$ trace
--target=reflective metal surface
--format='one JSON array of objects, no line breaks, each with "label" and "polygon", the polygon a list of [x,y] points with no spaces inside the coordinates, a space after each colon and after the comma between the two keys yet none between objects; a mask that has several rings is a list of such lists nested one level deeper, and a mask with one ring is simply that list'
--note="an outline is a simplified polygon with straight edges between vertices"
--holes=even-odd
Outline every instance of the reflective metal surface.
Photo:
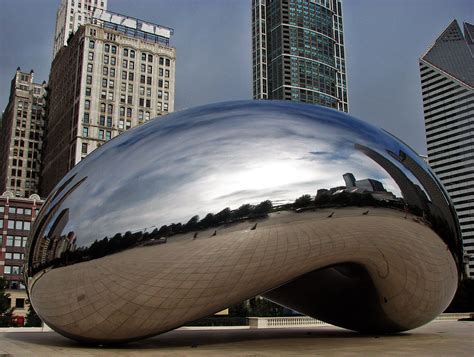
[{"label": "reflective metal surface", "polygon": [[135,340],[167,331],[257,295],[261,295],[298,311],[350,329],[381,333],[410,329],[430,321],[448,305],[456,289],[460,269],[461,245],[458,224],[453,208],[444,190],[428,166],[408,147],[389,134],[340,112],[317,106],[286,102],[244,101],[217,104],[181,111],[153,121],[122,134],[95,151],[68,173],[49,196],[33,227],[25,271],[30,299],[36,311],[46,323],[61,334],[81,341],[103,343]]}]

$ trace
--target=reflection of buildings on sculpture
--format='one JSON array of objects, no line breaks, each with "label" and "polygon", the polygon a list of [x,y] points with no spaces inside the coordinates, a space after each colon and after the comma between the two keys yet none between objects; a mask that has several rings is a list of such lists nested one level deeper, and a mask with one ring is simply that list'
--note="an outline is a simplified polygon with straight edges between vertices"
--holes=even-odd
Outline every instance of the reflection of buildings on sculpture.
[{"label": "reflection of buildings on sculpture", "polygon": [[392,201],[399,200],[393,193],[386,191],[386,190],[381,182],[374,179],[369,178],[360,180],[356,180],[355,176],[351,173],[346,173],[342,176],[347,186],[342,186],[334,187],[329,189],[319,189],[316,196],[317,198],[322,195],[333,194],[337,194],[342,192],[353,193],[368,193],[374,198],[378,200]]},{"label": "reflection of buildings on sculpture", "polygon": [[474,142],[474,108],[473,104],[474,90],[474,25],[464,22],[464,33],[455,19],[442,33],[419,61],[427,146],[428,160],[431,167],[438,176],[448,192],[456,210],[460,225],[465,253],[470,255],[468,268],[470,275],[474,276],[474,188],[472,184],[474,180],[474,156],[473,152]]},{"label": "reflection of buildings on sculpture", "polygon": [[373,198],[380,200],[397,200],[394,194],[390,192],[387,192],[382,183],[374,179],[369,178],[360,180],[356,180],[352,173],[347,173],[343,175],[343,177],[346,184],[345,192],[358,193],[370,193]]},{"label": "reflection of buildings on sculpture", "polygon": [[26,291],[23,283],[22,272],[22,267],[24,262],[28,237],[32,224],[36,217],[38,211],[43,203],[37,195],[32,195],[28,198],[15,198],[12,192],[6,191],[0,198],[0,276],[4,277],[7,283],[7,287],[6,292],[10,294],[10,299],[11,307],[15,307],[14,315],[25,316],[28,308]]},{"label": "reflection of buildings on sculpture", "polygon": [[174,111],[175,75],[175,49],[168,44],[174,30],[126,16],[99,9],[96,9],[86,22],[69,38],[68,45],[58,48],[51,67],[49,83],[50,88],[47,137],[45,151],[42,185],[40,189],[41,196],[46,196],[69,170],[86,156],[104,143],[131,128],[144,123],[155,117]]}]

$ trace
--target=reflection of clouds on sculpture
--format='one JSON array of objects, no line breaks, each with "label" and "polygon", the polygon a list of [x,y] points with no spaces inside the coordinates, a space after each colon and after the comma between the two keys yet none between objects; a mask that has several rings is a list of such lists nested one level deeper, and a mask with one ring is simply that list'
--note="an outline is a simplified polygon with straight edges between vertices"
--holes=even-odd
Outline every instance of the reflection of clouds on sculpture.
[{"label": "reflection of clouds on sculpture", "polygon": [[[202,216],[209,212],[215,213],[228,206],[234,209],[245,203],[256,203],[268,199],[283,203],[293,201],[298,195],[309,194],[314,195],[319,188],[328,188],[343,185],[342,175],[350,169],[358,178],[374,178],[384,183],[395,195],[400,196],[400,191],[385,171],[369,158],[354,149],[354,143],[384,142],[384,136],[354,119],[340,120],[340,114],[326,109],[315,121],[315,113],[322,108],[303,106],[284,106],[274,102],[269,109],[263,102],[249,107],[235,103],[225,103],[211,113],[204,107],[187,111],[187,115],[154,121],[121,135],[107,144],[108,150],[98,149],[88,157],[82,170],[85,174],[104,171],[109,180],[87,180],[73,195],[68,203],[70,210],[81,215],[82,219],[66,226],[65,231],[74,231],[90,242],[126,229],[136,230],[153,225],[159,226],[173,222],[185,222],[190,218],[189,212]],[[87,191],[89,200],[80,200]],[[395,152],[400,149],[389,142]],[[355,124],[359,130],[355,133],[353,129]],[[130,201],[123,197],[134,197]],[[280,106],[282,111],[274,110]]]}]

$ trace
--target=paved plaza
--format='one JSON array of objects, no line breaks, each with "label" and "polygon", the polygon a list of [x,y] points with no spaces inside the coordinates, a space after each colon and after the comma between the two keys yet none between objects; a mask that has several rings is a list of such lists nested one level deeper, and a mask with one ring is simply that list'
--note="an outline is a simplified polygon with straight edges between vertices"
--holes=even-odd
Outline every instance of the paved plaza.
[{"label": "paved plaza", "polygon": [[121,346],[109,347],[91,347],[78,344],[53,332],[0,332],[0,356],[145,356],[186,356],[190,355],[205,356],[299,356],[332,355],[371,355],[375,356],[388,355],[437,356],[472,356],[474,349],[474,322],[462,321],[434,321],[429,324],[409,332],[387,336],[365,335],[330,326],[305,328],[257,329],[220,328],[200,329],[181,328],[155,337]]}]

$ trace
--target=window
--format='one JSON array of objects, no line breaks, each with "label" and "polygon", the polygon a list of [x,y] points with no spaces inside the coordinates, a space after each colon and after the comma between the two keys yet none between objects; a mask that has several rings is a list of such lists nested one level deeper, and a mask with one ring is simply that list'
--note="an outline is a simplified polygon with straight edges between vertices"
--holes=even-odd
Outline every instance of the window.
[{"label": "window", "polygon": [[116,57],[111,57],[111,65],[116,65]]},{"label": "window", "polygon": [[87,71],[88,73],[92,73],[93,71],[93,65],[90,63],[88,63],[87,66]]},{"label": "window", "polygon": [[164,72],[163,68],[159,68],[159,76],[163,76]]},{"label": "window", "polygon": [[104,55],[103,59],[103,63],[105,64],[109,64],[109,57],[108,55]]},{"label": "window", "polygon": [[164,82],[164,88],[169,88],[169,82],[170,81],[166,80]]},{"label": "window", "polygon": [[94,57],[94,52],[90,51],[88,53],[88,59],[89,61],[93,61]]},{"label": "window", "polygon": [[146,61],[146,56],[147,58],[146,53],[142,53],[141,58],[142,61]]},{"label": "window", "polygon": [[107,83],[108,83],[106,78],[102,78],[102,87],[106,88],[107,87]]},{"label": "window", "polygon": [[164,98],[165,100],[169,100],[169,92],[164,92]]},{"label": "window", "polygon": [[121,75],[122,80],[126,80],[127,78],[127,72],[126,71],[122,71],[122,77]]},{"label": "window", "polygon": [[170,59],[166,59],[165,61],[165,65],[168,66],[170,66]]},{"label": "window", "polygon": [[163,94],[162,90],[158,90],[158,94],[157,92],[158,96],[159,99],[160,97],[160,100],[163,96]]},{"label": "window", "polygon": [[102,140],[104,139],[104,130],[99,130],[98,134],[98,138]]},{"label": "window", "polygon": [[106,140],[110,140],[111,138],[111,131],[106,131],[106,138],[105,136]]},{"label": "window", "polygon": [[108,116],[107,119],[107,125],[108,127],[112,127],[112,117]]},{"label": "window", "polygon": [[126,101],[126,96],[125,94],[121,94],[120,97],[120,101],[121,103],[125,103]]},{"label": "window", "polygon": [[131,127],[131,122],[132,121],[128,120],[126,122],[126,129],[130,129]]},{"label": "window", "polygon": [[129,50],[126,48],[124,48],[123,51],[123,56],[128,57]]},{"label": "window", "polygon": [[129,93],[133,93],[133,84],[129,83],[131,84],[128,84],[128,91]]},{"label": "window", "polygon": [[100,103],[100,112],[105,113],[106,109],[106,104],[104,103]]},{"label": "window", "polygon": [[104,126],[105,126],[105,116],[101,115],[99,119],[99,125]]},{"label": "window", "polygon": [[92,77],[91,75],[87,75],[86,80],[86,84],[91,85],[92,83]]},{"label": "window", "polygon": [[144,116],[144,114],[143,110],[139,110],[138,117],[139,120],[143,120]]},{"label": "window", "polygon": [[108,92],[104,89],[102,89],[101,92],[101,99],[106,99],[107,93]]},{"label": "window", "polygon": [[119,114],[121,116],[125,116],[125,107],[120,107]]},{"label": "window", "polygon": [[87,96],[91,96],[91,89],[90,87],[86,87],[85,91],[85,95]]},{"label": "window", "polygon": [[9,214],[16,214],[16,207],[9,207],[9,211],[8,209]]},{"label": "window", "polygon": [[126,68],[124,69],[128,68],[128,61],[127,59],[123,59],[122,64],[122,68]]},{"label": "window", "polygon": [[7,246],[12,247],[13,245],[14,240],[13,236],[7,236],[6,245]]},{"label": "window", "polygon": [[150,99],[147,99],[146,102],[146,107],[149,108],[151,107],[151,103]]},{"label": "window", "polygon": [[95,47],[95,41],[91,40],[89,43],[89,47],[90,49],[94,49]]},{"label": "window", "polygon": [[129,64],[129,69],[134,70],[134,61],[130,61]]},{"label": "window", "polygon": [[89,135],[89,128],[87,127],[83,127],[83,137],[88,137]]},{"label": "window", "polygon": [[25,209],[25,215],[31,215],[32,212],[31,209]]},{"label": "window", "polygon": [[158,80],[158,87],[162,88],[163,86],[163,80],[159,79],[161,80]]},{"label": "window", "polygon": [[168,111],[168,103],[164,103],[163,105],[163,109],[164,111]]},{"label": "window", "polygon": [[134,50],[130,50],[130,58],[135,58],[135,51]]},{"label": "window", "polygon": [[18,308],[23,309],[25,306],[25,299],[23,298],[16,298],[15,301],[15,308]]},{"label": "window", "polygon": [[115,68],[110,68],[110,75],[111,77],[115,77]]},{"label": "window", "polygon": [[146,111],[145,115],[145,119],[146,121],[150,120],[150,112],[148,111]]},{"label": "window", "polygon": [[104,51],[108,53],[109,51],[110,53],[110,45],[109,44],[105,44],[104,47]]},{"label": "window", "polygon": [[31,223],[27,221],[25,221],[23,225],[23,229],[27,231],[31,230],[30,229]]},{"label": "window", "polygon": [[125,120],[121,119],[119,121],[119,129],[124,129],[124,121]]},{"label": "window", "polygon": [[127,117],[131,117],[132,115],[132,109],[131,108],[127,108]]},{"label": "window", "polygon": [[88,144],[86,143],[82,143],[81,153],[83,154],[87,154],[88,148]]},{"label": "window", "polygon": [[145,72],[146,70],[146,65],[145,64],[141,64],[140,68],[141,70],[141,72]]},{"label": "window", "polygon": [[127,104],[128,104],[132,105],[133,103],[133,96],[129,95],[127,98]]},{"label": "window", "polygon": [[146,78],[146,76],[145,75],[141,75],[140,78],[140,83],[145,84]]},{"label": "window", "polygon": [[109,92],[108,93],[107,99],[111,101],[115,100],[114,99],[114,93],[111,91]]},{"label": "window", "polygon": [[109,88],[112,89],[114,88],[114,80],[110,79],[109,82]]},{"label": "window", "polygon": [[149,87],[147,87],[146,93],[147,97],[151,97],[151,88]]},{"label": "window", "polygon": [[114,45],[112,45],[111,48],[111,52],[112,54],[116,54],[117,52],[117,47]]},{"label": "window", "polygon": [[3,229],[3,219],[0,219],[0,229]]},{"label": "window", "polygon": [[129,80],[133,81],[134,79],[134,73],[133,72],[129,72]]},{"label": "window", "polygon": [[169,70],[165,70],[165,77],[169,78],[170,76],[170,71]]},{"label": "window", "polygon": [[147,78],[147,83],[148,85],[152,85],[152,78],[153,77],[149,76]]},{"label": "window", "polygon": [[109,104],[107,109],[107,113],[109,114],[113,114],[113,105],[111,104]]},{"label": "window", "polygon": [[145,93],[145,88],[144,86],[140,86],[139,89],[139,95],[142,95],[142,97]]},{"label": "window", "polygon": [[85,100],[85,105],[84,106],[86,110],[90,109],[90,100]]},{"label": "window", "polygon": [[160,65],[164,65],[164,58],[162,57],[159,58],[159,63]]},{"label": "window", "polygon": [[139,106],[144,106],[144,98],[139,98]]}]

